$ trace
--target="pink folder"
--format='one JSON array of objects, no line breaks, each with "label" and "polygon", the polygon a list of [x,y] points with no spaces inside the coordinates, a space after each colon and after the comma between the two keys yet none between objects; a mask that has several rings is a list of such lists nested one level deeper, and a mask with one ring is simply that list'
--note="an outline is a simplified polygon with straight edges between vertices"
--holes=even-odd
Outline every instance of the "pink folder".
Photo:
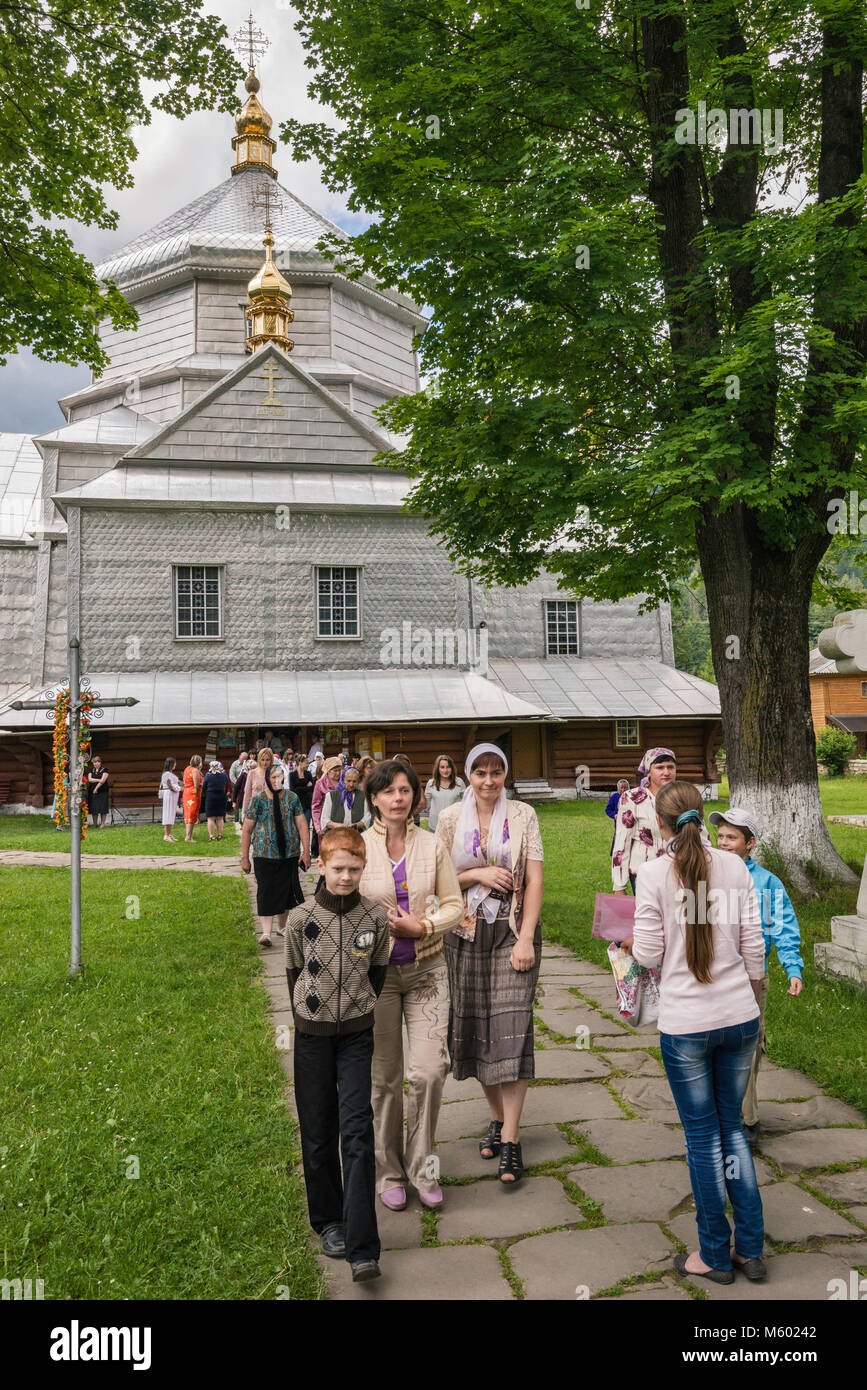
[{"label": "pink folder", "polygon": [[592,932],[592,937],[610,941],[621,941],[633,936],[635,901],[634,897],[615,894],[597,893],[595,899]]}]

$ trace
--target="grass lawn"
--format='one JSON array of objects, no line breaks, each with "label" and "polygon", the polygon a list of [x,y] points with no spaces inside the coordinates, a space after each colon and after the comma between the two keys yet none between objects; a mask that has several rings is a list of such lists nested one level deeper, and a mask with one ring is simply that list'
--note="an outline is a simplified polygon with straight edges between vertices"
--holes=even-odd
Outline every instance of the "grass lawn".
[{"label": "grass lawn", "polygon": [[[233,823],[226,821],[223,840],[211,842],[208,837],[207,825],[203,822],[195,827],[193,843],[184,842],[185,826],[177,821],[173,833],[177,843],[169,844],[163,840],[163,828],[161,824],[115,825],[98,829],[89,825],[81,853],[115,854],[123,856],[142,855],[185,855],[200,856],[239,855],[240,840]],[[69,829],[57,830],[49,816],[20,814],[0,816],[0,850],[15,849],[38,851],[69,851]]]},{"label": "grass lawn", "polygon": [[[788,979],[772,954],[770,970],[771,985],[766,1020],[768,1056],[779,1065],[798,1068],[817,1080],[831,1094],[867,1111],[867,993],[817,974],[813,965],[813,944],[830,940],[830,917],[855,912],[856,890],[835,886],[815,900],[790,893],[801,926],[804,991],[798,999],[787,997]],[[594,896],[597,891],[611,891],[609,851],[614,824],[605,816],[603,801],[579,801],[537,806],[546,854],[546,888],[542,919],[546,936],[571,948],[579,955],[608,967],[605,944],[590,937]],[[857,813],[867,809],[867,782],[861,778],[821,779],[825,815]],[[841,854],[860,874],[867,848],[867,828],[830,825],[831,836]],[[727,808],[727,800],[707,805],[706,811]]]},{"label": "grass lawn", "polygon": [[246,886],[239,880],[145,872],[96,872],[83,875],[83,978],[68,978],[68,875],[62,868],[0,869],[0,920],[4,925],[0,985],[0,1106],[2,1110],[2,1278],[43,1278],[46,1299],[273,1299],[282,1284],[296,1300],[321,1298],[321,1282],[308,1239],[303,1191],[292,1169],[299,1156],[293,1123],[284,1107],[283,1082],[252,932]]}]

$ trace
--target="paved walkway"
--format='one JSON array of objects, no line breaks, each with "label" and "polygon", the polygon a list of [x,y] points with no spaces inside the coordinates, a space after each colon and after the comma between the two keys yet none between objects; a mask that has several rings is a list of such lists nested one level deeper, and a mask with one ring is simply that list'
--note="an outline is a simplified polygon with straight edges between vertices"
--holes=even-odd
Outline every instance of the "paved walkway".
[{"label": "paved walkway", "polygon": [[[233,857],[213,857],[138,855],[117,855],[83,852],[81,856],[82,869],[102,869],[126,871],[140,869],[190,870],[222,876],[241,876],[239,860]],[[16,866],[69,867],[71,857],[68,852],[12,850],[0,851],[0,866]]]},{"label": "paved walkway", "polygon": [[[412,1191],[402,1214],[378,1208],[383,1278],[370,1284],[353,1286],[347,1264],[320,1258],[333,1299],[570,1300],[589,1298],[826,1301],[832,1289],[852,1289],[851,1271],[867,1272],[867,1128],[861,1112],[823,1094],[820,1086],[801,1073],[764,1062],[758,1079],[762,1136],[756,1164],[765,1213],[769,1278],[761,1285],[739,1278],[728,1288],[673,1273],[672,1255],[698,1245],[683,1137],[658,1055],[659,1038],[654,1028],[637,1031],[618,1021],[610,972],[546,942],[538,991],[536,1075],[526,1098],[522,1143],[527,1175],[516,1190],[504,1190],[496,1178],[496,1163],[480,1160],[477,1140],[487,1129],[488,1111],[476,1082],[447,1080],[436,1145],[446,1200],[439,1214],[425,1211]],[[279,1055],[287,1079],[286,1102],[293,1114],[292,1019],[280,940],[261,954]],[[236,876],[241,872],[235,858],[87,855],[81,858],[85,868],[180,870]],[[68,853],[0,851],[0,865],[69,864]],[[312,892],[316,874],[301,874],[306,894]],[[255,927],[255,880],[247,879]]]},{"label": "paved walkway", "polygon": [[[382,1279],[353,1286],[347,1264],[319,1257],[333,1300],[569,1300],[578,1298],[758,1300],[828,1300],[831,1279],[843,1279],[848,1290],[851,1270],[867,1265],[867,1134],[862,1113],[821,1093],[821,1087],[801,1073],[763,1063],[759,1084],[762,1139],[756,1164],[765,1213],[769,1277],[763,1285],[739,1277],[727,1288],[673,1273],[672,1257],[679,1249],[696,1249],[697,1237],[683,1136],[659,1059],[656,1029],[637,1031],[618,1021],[611,973],[546,942],[538,994],[536,1075],[525,1104],[522,1144],[527,1175],[515,1191],[504,1191],[496,1178],[496,1163],[480,1160],[477,1139],[487,1130],[488,1110],[477,1082],[447,1080],[436,1145],[445,1197],[440,1213],[427,1213],[411,1190],[406,1211],[395,1214],[378,1205]],[[290,1109],[294,1115],[292,1076],[292,1018],[280,939],[261,955]],[[846,1165],[846,1171],[822,1174],[831,1165]],[[315,876],[301,874],[307,894]],[[255,884],[249,884],[255,912]]]}]

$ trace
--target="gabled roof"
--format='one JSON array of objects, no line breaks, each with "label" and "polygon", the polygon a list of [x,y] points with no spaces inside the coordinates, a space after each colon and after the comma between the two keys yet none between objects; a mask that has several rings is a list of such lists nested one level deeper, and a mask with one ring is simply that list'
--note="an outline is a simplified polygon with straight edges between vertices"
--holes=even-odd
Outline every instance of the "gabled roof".
[{"label": "gabled roof", "polygon": [[39,526],[41,515],[42,458],[31,437],[25,434],[1,433],[0,438],[0,540],[28,541],[28,532]]},{"label": "gabled roof", "polygon": [[99,414],[95,414],[37,437],[33,441],[40,446],[60,444],[78,446],[85,445],[121,449],[137,446],[147,441],[159,428],[158,423],[123,406],[117,406]]},{"label": "gabled roof", "polygon": [[642,658],[606,659],[551,656],[541,659],[489,659],[488,676],[515,695],[547,708],[553,716],[565,719],[688,717],[720,715],[719,691],[715,685],[663,663]]},{"label": "gabled roof", "polygon": [[[270,342],[246,359],[149,440],[128,452],[124,459],[211,464],[305,467],[369,467],[375,453],[393,448],[393,440],[356,414],[322,385],[297,361]],[[264,405],[269,396],[269,377],[265,370],[270,362],[274,368],[274,394],[280,407]]]},{"label": "gabled roof", "polygon": [[824,656],[817,647],[810,652],[809,663],[809,674],[838,674],[838,669],[835,661]]}]

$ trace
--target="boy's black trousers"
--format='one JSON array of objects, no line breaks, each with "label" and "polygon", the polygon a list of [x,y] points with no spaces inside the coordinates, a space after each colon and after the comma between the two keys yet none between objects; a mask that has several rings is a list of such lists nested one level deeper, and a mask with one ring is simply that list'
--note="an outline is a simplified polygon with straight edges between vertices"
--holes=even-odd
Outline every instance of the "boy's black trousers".
[{"label": "boy's black trousers", "polygon": [[[333,1222],[344,1224],[347,1260],[379,1259],[380,1247],[375,1208],[375,1152],[371,1095],[371,1064],[373,1053],[373,1027],[352,1034],[335,1036],[305,1034],[296,1028],[294,1036],[294,1077],[310,1223],[317,1234]],[[338,1145],[342,1159],[342,1181]]]}]

